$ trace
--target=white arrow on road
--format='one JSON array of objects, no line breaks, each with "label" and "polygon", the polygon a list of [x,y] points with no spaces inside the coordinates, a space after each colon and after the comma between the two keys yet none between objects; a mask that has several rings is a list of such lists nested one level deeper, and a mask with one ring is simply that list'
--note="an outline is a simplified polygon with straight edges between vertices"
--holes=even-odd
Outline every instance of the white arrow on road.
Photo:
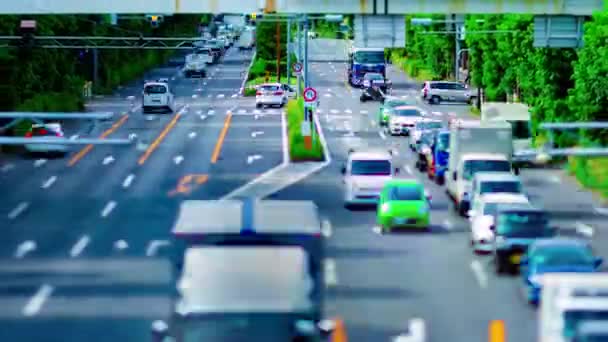
[{"label": "white arrow on road", "polygon": [[176,165],[179,165],[184,159],[185,158],[181,155],[177,155],[179,156],[174,157],[174,159],[173,159]]},{"label": "white arrow on road", "polygon": [[25,255],[35,250],[36,250],[37,246],[36,242],[31,240],[27,240],[29,241],[25,241],[18,246],[14,256],[16,257],[14,258],[21,258],[25,257]]},{"label": "white arrow on road", "polygon": [[414,318],[409,321],[408,332],[407,334],[402,334],[393,338],[393,342],[426,342],[426,328],[425,321],[420,318]]},{"label": "white arrow on road", "polygon": [[188,136],[189,136],[190,139],[192,139],[196,137],[197,135],[197,133],[195,132],[190,132]]},{"label": "white arrow on road", "polygon": [[258,160],[264,158],[260,155],[252,155],[247,158],[247,164],[251,164],[256,160]]},{"label": "white arrow on road", "polygon": [[114,243],[114,248],[118,250],[123,250],[128,248],[128,243],[124,240],[119,240]]},{"label": "white arrow on road", "polygon": [[168,240],[152,240],[148,245],[147,249],[146,250],[146,256],[150,257],[156,255],[159,249],[162,247],[168,246],[170,244]]},{"label": "white arrow on road", "polygon": [[47,162],[47,159],[39,159],[35,161],[34,164],[35,167],[39,167],[43,165]]},{"label": "white arrow on road", "polygon": [[113,156],[109,155],[110,156],[105,157],[103,161],[103,165],[107,165],[113,162],[114,162],[115,158],[114,160]]},{"label": "white arrow on road", "polygon": [[134,140],[138,137],[136,133],[130,133],[128,137],[129,140]]},{"label": "white arrow on road", "polygon": [[262,131],[256,131],[251,133],[251,137],[254,138],[258,136],[258,135],[262,135],[265,133]]}]

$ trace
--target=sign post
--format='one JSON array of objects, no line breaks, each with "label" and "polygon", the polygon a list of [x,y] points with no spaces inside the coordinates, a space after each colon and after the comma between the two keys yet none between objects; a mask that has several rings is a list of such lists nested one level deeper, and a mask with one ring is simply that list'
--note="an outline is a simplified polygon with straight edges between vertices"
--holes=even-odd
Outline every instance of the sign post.
[{"label": "sign post", "polygon": [[318,98],[317,91],[311,87],[307,87],[304,91],[303,95],[304,101],[304,120],[302,123],[302,135],[304,138],[306,148],[310,150],[313,146],[314,122],[313,118],[317,96]]},{"label": "sign post", "polygon": [[299,97],[301,96],[300,91],[300,80],[302,72],[303,67],[302,63],[298,62],[297,62],[292,65],[292,70],[297,77],[297,85],[296,89],[297,93],[297,97]]}]

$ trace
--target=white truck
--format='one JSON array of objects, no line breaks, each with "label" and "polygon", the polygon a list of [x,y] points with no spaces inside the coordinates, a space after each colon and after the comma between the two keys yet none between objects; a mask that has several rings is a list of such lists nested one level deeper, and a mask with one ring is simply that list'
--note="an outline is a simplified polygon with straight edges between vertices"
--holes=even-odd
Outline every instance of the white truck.
[{"label": "white truck", "polygon": [[485,122],[506,121],[510,123],[512,127],[513,151],[513,155],[512,162],[519,164],[529,162],[532,155],[532,147],[531,118],[530,109],[527,105],[520,103],[482,102],[481,115],[481,120]]},{"label": "white truck", "polygon": [[[455,210],[462,216],[466,216],[470,206],[470,198],[473,178],[476,172],[512,172],[511,162],[512,152],[512,132],[510,124],[504,121],[492,122],[464,121],[452,124],[450,131],[450,143],[448,167],[446,177],[447,194],[453,201]],[[515,173],[519,173],[516,168]]]},{"label": "white truck", "polygon": [[255,39],[256,31],[255,27],[247,26],[242,32],[239,38],[237,45],[239,49],[239,50],[252,49],[255,44]]},{"label": "white truck", "polygon": [[562,342],[587,341],[583,338],[585,333],[581,327],[582,323],[590,321],[608,321],[608,275],[604,273],[588,273],[584,274],[564,273],[544,274],[541,279],[542,289],[538,323],[539,323],[539,342]]}]

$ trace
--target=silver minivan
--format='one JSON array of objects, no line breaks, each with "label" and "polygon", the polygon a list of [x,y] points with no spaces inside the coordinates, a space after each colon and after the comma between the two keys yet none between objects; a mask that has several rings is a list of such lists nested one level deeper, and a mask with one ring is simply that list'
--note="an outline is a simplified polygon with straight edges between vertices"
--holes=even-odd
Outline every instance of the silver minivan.
[{"label": "silver minivan", "polygon": [[428,101],[429,104],[438,104],[443,101],[450,102],[456,102],[473,104],[477,96],[476,91],[470,88],[464,83],[447,81],[426,81],[421,90],[421,96],[423,100]]}]

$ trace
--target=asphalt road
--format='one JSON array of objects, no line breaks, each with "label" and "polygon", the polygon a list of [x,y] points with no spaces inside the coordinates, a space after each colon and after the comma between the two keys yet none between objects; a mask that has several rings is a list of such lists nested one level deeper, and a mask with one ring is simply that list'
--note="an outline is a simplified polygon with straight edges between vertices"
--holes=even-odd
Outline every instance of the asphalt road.
[{"label": "asphalt road", "polygon": [[[359,103],[360,90],[350,88],[345,82],[345,64],[333,62],[314,63],[311,69],[312,84],[321,94],[319,113],[332,157],[332,163],[321,172],[272,196],[276,199],[315,201],[323,214],[332,224],[332,234],[329,240],[329,253],[335,281],[328,289],[327,315],[345,319],[348,337],[354,341],[385,341],[406,331],[411,318],[421,318],[426,322],[428,341],[487,341],[489,323],[493,320],[505,321],[509,341],[535,341],[537,323],[535,310],[525,303],[519,292],[519,278],[495,275],[487,257],[473,255],[471,248],[468,221],[455,215],[444,188],[431,182],[414,168],[415,159],[407,146],[407,138],[386,136],[377,126],[378,103]],[[375,210],[348,211],[343,206],[343,193],[340,170],[350,147],[381,146],[397,149],[399,163],[403,165],[401,177],[414,177],[422,180],[432,196],[432,228],[430,233],[379,235],[375,229]],[[593,242],[599,254],[608,258],[608,226],[606,219],[595,211],[595,202],[590,194],[579,190],[574,181],[559,170],[523,170],[521,175],[532,200],[548,209],[553,215],[555,226],[566,229],[588,226],[594,228]],[[391,66],[388,73],[395,87],[394,96],[418,96],[420,86]],[[445,119],[452,115],[471,118],[468,106],[453,104],[431,106],[419,103],[429,116]],[[320,60],[334,60],[322,54]]]},{"label": "asphalt road", "polygon": [[[0,244],[0,341],[146,341],[149,337],[149,326],[153,319],[162,318],[169,312],[167,267],[160,258],[180,202],[185,199],[217,199],[283,161],[280,109],[255,110],[254,99],[237,97],[251,59],[251,52],[240,52],[235,49],[228,52],[223,63],[210,68],[210,76],[203,80],[184,79],[175,67],[164,67],[153,70],[140,79],[117,89],[113,95],[95,99],[88,104],[88,110],[116,112],[116,120],[99,124],[90,131],[87,126],[70,126],[69,134],[125,138],[136,133],[138,143],[131,146],[114,146],[78,147],[64,159],[0,155],[0,226],[3,232]],[[178,102],[177,114],[144,116],[140,108],[143,80],[168,77]]]}]

